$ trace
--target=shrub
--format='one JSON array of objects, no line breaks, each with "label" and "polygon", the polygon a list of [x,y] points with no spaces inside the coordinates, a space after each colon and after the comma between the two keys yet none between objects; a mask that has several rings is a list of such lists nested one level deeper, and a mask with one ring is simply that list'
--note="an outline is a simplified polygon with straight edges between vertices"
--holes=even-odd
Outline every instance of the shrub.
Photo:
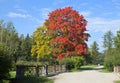
[{"label": "shrub", "polygon": [[111,56],[106,58],[105,59],[104,64],[105,68],[109,71],[113,71],[113,67],[112,58]]},{"label": "shrub", "polygon": [[69,58],[65,58],[63,59],[59,62],[61,66],[62,65],[66,65],[66,70],[70,70],[74,68],[74,64],[73,60],[71,60],[70,56]]},{"label": "shrub", "polygon": [[66,69],[69,70],[74,69],[72,68],[79,69],[81,68],[79,67],[83,65],[83,61],[84,61],[83,57],[77,56],[71,56],[73,57],[69,57],[62,59],[59,63],[62,65],[66,65]]},{"label": "shrub", "polygon": [[71,57],[71,58],[74,63],[74,65],[75,69],[80,69],[80,68],[83,64],[84,60],[83,57],[77,56],[73,56],[75,57]]},{"label": "shrub", "polygon": [[0,80],[2,83],[3,79],[8,79],[9,77],[9,72],[12,65],[11,64],[11,60],[9,56],[9,52],[8,52],[3,44],[0,44]]},{"label": "shrub", "polygon": [[113,71],[113,67],[117,65],[120,65],[120,52],[117,52],[117,51],[113,53],[105,58],[104,62],[104,66],[110,71]]},{"label": "shrub", "polygon": [[49,79],[46,77],[40,77],[28,76],[30,77],[25,77],[20,79],[20,77],[18,80],[18,78],[11,80],[11,82],[9,83],[53,83],[53,79]]}]

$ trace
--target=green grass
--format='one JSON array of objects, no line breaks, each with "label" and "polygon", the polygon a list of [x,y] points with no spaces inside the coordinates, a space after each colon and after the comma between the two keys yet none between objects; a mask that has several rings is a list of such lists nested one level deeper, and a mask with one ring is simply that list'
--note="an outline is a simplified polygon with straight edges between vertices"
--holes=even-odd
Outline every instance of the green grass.
[{"label": "green grass", "polygon": [[21,79],[13,79],[11,83],[54,83],[54,80],[53,79],[49,79],[46,77],[41,77],[43,76],[39,77],[34,77],[30,76],[32,77],[25,77]]},{"label": "green grass", "polygon": [[12,82],[10,83],[53,83],[54,79],[49,79],[46,77],[44,77],[40,76],[42,77],[37,77],[31,76],[29,77],[25,77],[21,79],[15,79],[16,75],[16,71],[10,71],[10,77],[12,80]]},{"label": "green grass", "polygon": [[81,66],[80,69],[75,69],[75,68],[71,70],[68,71],[70,72],[79,72],[85,70],[91,70],[97,67],[97,65],[83,65],[85,66]]},{"label": "green grass", "polygon": [[105,68],[104,68],[100,70],[100,72],[105,73],[109,73],[111,71],[109,71]]},{"label": "green grass", "polygon": [[10,73],[10,78],[15,78],[16,76],[16,71],[12,71],[8,72]]},{"label": "green grass", "polygon": [[120,80],[116,80],[118,81],[114,81],[114,83],[120,83]]},{"label": "green grass", "polygon": [[83,65],[85,66],[81,66],[80,70],[91,70],[97,67],[97,65]]}]

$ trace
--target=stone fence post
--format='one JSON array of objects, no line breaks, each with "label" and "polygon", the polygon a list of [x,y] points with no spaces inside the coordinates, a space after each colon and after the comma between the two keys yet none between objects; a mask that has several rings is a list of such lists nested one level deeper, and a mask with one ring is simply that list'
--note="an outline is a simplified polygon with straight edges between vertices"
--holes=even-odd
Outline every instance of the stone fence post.
[{"label": "stone fence post", "polygon": [[34,69],[34,76],[38,77],[39,75],[39,67],[37,65]]},{"label": "stone fence post", "polygon": [[25,67],[26,66],[21,65],[17,65],[16,68],[16,78],[23,78],[24,77]]},{"label": "stone fence post", "polygon": [[47,76],[48,74],[48,65],[43,65],[42,68],[42,74],[43,76]]}]

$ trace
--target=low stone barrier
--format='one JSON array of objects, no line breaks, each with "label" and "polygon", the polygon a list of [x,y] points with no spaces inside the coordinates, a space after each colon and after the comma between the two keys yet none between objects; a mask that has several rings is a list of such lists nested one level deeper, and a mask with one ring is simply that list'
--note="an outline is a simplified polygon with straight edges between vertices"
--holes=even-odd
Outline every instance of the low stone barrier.
[{"label": "low stone barrier", "polygon": [[24,78],[26,76],[50,76],[50,75],[59,73],[67,71],[66,70],[66,69],[65,65],[47,65],[39,66],[35,66],[21,65],[17,65],[16,68],[16,78]]}]

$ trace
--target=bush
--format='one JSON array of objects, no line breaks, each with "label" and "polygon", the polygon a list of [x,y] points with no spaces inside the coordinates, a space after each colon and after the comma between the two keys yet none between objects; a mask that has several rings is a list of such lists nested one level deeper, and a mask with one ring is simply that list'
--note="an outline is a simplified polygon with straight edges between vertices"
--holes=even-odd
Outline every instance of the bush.
[{"label": "bush", "polygon": [[9,56],[9,52],[8,52],[3,44],[0,44],[0,79],[1,83],[4,79],[8,79],[9,77],[9,72],[12,65],[11,64],[11,60]]},{"label": "bush", "polygon": [[79,69],[81,68],[79,67],[83,65],[83,61],[84,61],[83,57],[77,56],[71,56],[73,57],[69,57],[62,59],[59,63],[62,65],[66,65],[66,69],[69,70],[74,69],[72,68]]},{"label": "bush", "polygon": [[84,60],[83,57],[77,56],[73,56],[75,57],[71,57],[71,58],[74,63],[74,65],[75,69],[80,69],[80,68],[83,64]]},{"label": "bush", "polygon": [[9,83],[53,83],[53,79],[49,79],[46,77],[38,77],[30,76],[32,77],[28,76],[30,77],[26,77],[19,79],[18,78],[11,80],[11,82]]},{"label": "bush", "polygon": [[114,56],[110,55],[106,57],[104,61],[104,64],[105,68],[109,71],[113,71],[113,57]]},{"label": "bush", "polygon": [[70,70],[74,68],[74,62],[72,61],[70,57],[69,58],[65,58],[63,59],[59,62],[61,66],[62,65],[65,65],[66,66],[66,70]]},{"label": "bush", "polygon": [[111,55],[106,57],[104,61],[104,65],[109,71],[113,71],[113,67],[117,65],[120,65],[120,53],[114,53]]}]

